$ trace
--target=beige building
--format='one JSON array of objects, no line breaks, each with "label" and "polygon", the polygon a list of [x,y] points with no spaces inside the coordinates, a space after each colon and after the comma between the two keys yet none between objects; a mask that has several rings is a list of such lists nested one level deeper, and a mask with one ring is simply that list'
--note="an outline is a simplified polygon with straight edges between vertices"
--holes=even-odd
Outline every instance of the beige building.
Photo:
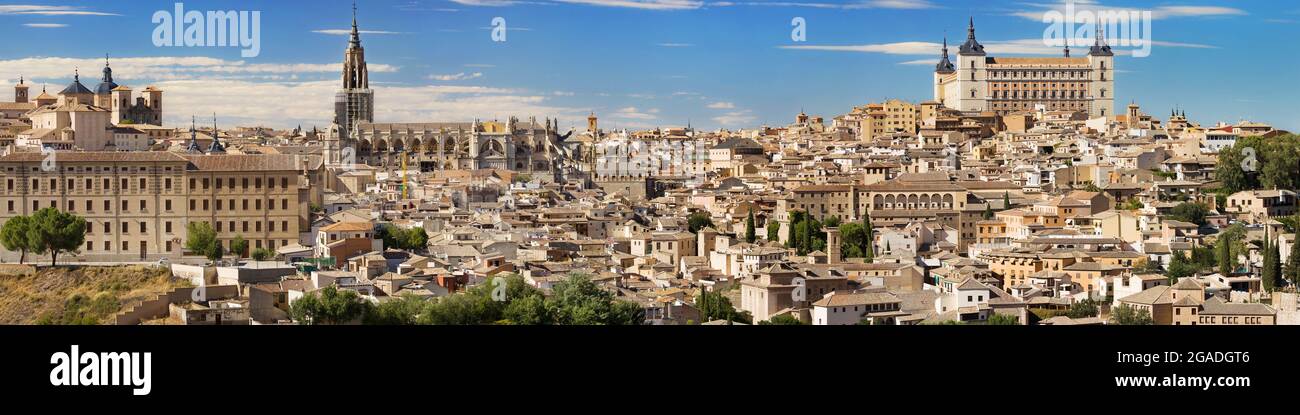
[{"label": "beige building", "polygon": [[945,38],[941,61],[936,66],[934,77],[934,99],[947,107],[962,111],[991,111],[1003,114],[1040,108],[1050,111],[1071,111],[1088,113],[1092,117],[1114,117],[1114,58],[1114,54],[1100,32],[1085,57],[1073,57],[1067,46],[1062,57],[990,57],[977,40],[972,18],[966,41],[959,48],[955,65],[950,59]]},{"label": "beige building", "polygon": [[[298,169],[299,157],[286,155],[185,155],[163,152],[60,152],[54,154],[52,168],[42,168],[45,156],[39,153],[15,153],[0,158],[0,223],[18,215],[29,215],[40,209],[50,207],[76,214],[88,221],[85,244],[76,255],[69,255],[69,261],[134,261],[181,257],[187,236],[186,225],[192,222],[206,222],[212,225],[220,242],[228,248],[230,239],[240,236],[249,242],[250,249],[263,248],[274,249],[299,241],[299,230],[307,228],[308,212],[306,192]],[[19,253],[4,251],[0,257],[15,261]]]}]

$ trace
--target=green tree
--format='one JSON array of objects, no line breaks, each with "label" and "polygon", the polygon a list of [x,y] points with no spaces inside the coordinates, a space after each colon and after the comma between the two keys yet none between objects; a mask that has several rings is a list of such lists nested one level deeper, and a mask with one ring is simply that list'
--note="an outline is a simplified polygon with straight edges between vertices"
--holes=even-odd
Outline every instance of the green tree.
[{"label": "green tree", "polygon": [[701,290],[695,299],[697,308],[700,312],[701,318],[704,322],[719,320],[749,324],[751,319],[748,312],[741,312],[737,311],[726,296],[720,292],[712,292]]},{"label": "green tree", "polygon": [[1262,288],[1267,292],[1274,291],[1280,284],[1279,278],[1281,273],[1281,268],[1279,258],[1280,254],[1277,245],[1270,240],[1272,238],[1266,238],[1264,242],[1263,251]]},{"label": "green tree", "polygon": [[206,222],[200,222],[196,221],[187,224],[187,234],[186,249],[197,254],[204,255],[208,259],[214,261],[221,258],[222,254],[222,247],[216,239],[216,235],[211,225]]},{"label": "green tree", "polygon": [[538,294],[534,294],[525,297],[511,301],[503,310],[503,317],[512,324],[523,325],[544,325],[553,324],[554,320],[553,311],[550,305],[542,295]]},{"label": "green tree", "polygon": [[1086,299],[1081,301],[1073,303],[1067,311],[1066,316],[1077,319],[1080,318],[1094,317],[1098,316],[1099,310],[1098,303],[1096,300]]},{"label": "green tree", "polygon": [[249,243],[240,235],[236,235],[236,237],[231,240],[229,250],[233,254],[238,258],[243,258],[248,252]]},{"label": "green tree", "polygon": [[51,266],[56,265],[58,255],[64,252],[75,253],[84,244],[86,228],[86,221],[82,218],[73,214],[59,211],[53,208],[45,208],[38,211],[32,216],[28,241],[31,245],[33,252],[43,253],[48,252],[51,256]]},{"label": "green tree", "polygon": [[0,231],[0,241],[6,250],[20,252],[20,264],[25,263],[25,257],[30,248],[29,234],[31,229],[31,221],[29,217],[25,216],[16,216],[6,221]]},{"label": "green tree", "polygon": [[799,211],[790,212],[790,222],[788,230],[787,228],[786,242],[785,244],[787,248],[797,248],[799,245],[799,225],[804,219],[807,213]]},{"label": "green tree", "polygon": [[552,299],[556,315],[557,324],[572,325],[639,325],[644,323],[644,310],[640,305],[615,298],[613,293],[600,287],[583,274],[571,274],[568,278],[554,286]]},{"label": "green tree", "polygon": [[1004,196],[1003,200],[1004,204],[1004,209],[1011,209],[1011,202],[1009,196],[1009,192],[1005,191],[1004,192]]},{"label": "green tree", "polygon": [[[1256,190],[1264,188],[1292,189],[1300,187],[1300,180],[1295,173],[1296,168],[1300,163],[1300,136],[1292,134],[1270,136],[1238,137],[1233,147],[1220,150],[1215,172],[1216,179],[1220,181],[1224,192],[1229,194],[1246,190]],[[1248,164],[1254,169],[1247,169],[1247,157],[1254,157],[1253,163]]]},{"label": "green tree", "polygon": [[1176,283],[1183,278],[1195,275],[1198,271],[1195,266],[1187,261],[1186,256],[1183,251],[1172,251],[1171,258],[1166,275],[1171,285]]},{"label": "green tree", "polygon": [[1126,304],[1122,304],[1111,309],[1110,323],[1117,325],[1154,325],[1152,318],[1148,311],[1144,309],[1135,309]]},{"label": "green tree", "polygon": [[1193,223],[1199,226],[1205,226],[1206,220],[1209,210],[1207,206],[1198,202],[1184,202],[1174,207],[1170,212],[1169,218],[1176,220]]},{"label": "green tree", "polygon": [[695,212],[688,217],[688,226],[691,233],[698,233],[699,230],[704,228],[714,226],[709,213],[705,212]]},{"label": "green tree", "polygon": [[1132,198],[1123,203],[1120,209],[1133,211],[1134,210],[1140,210],[1145,206],[1142,201],[1136,198]]},{"label": "green tree", "polygon": [[851,222],[844,224],[839,227],[842,239],[841,250],[845,258],[852,258],[865,257],[867,248],[866,228],[861,224]]},{"label": "green tree", "polygon": [[993,313],[986,321],[986,325],[1020,325],[1019,318],[1009,315],[997,313]]},{"label": "green tree", "polygon": [[985,202],[985,209],[982,215],[982,220],[991,220],[995,218],[995,214],[991,207],[991,204]]},{"label": "green tree", "polygon": [[252,258],[256,261],[265,261],[275,256],[275,252],[269,249],[265,248],[256,248],[252,253]]},{"label": "green tree", "polygon": [[1226,277],[1230,276],[1236,270],[1236,265],[1235,256],[1232,255],[1232,241],[1231,236],[1225,234],[1220,236],[1215,243],[1216,256],[1218,265],[1219,273]]},{"label": "green tree", "polygon": [[746,220],[745,238],[748,243],[753,243],[757,240],[755,225],[755,219],[752,207],[750,210],[749,208],[748,216]]},{"label": "green tree", "polygon": [[779,241],[780,225],[781,224],[777,221],[770,218],[767,221],[766,229],[767,233],[767,240],[776,242]]},{"label": "green tree", "polygon": [[757,325],[805,325],[805,323],[789,314],[783,314],[773,317],[768,320],[760,321]]},{"label": "green tree", "polygon": [[333,286],[329,286],[312,293],[307,294],[290,304],[290,315],[292,319],[303,325],[326,325],[347,324],[363,318],[371,306],[369,302],[359,296],[357,292],[350,290],[340,290]]},{"label": "green tree", "polygon": [[414,295],[406,294],[399,297],[390,299],[372,307],[362,316],[362,324],[369,325],[411,325],[416,323],[420,315],[425,311],[431,302]]},{"label": "green tree", "polygon": [[[1284,274],[1288,278],[1292,285],[1300,286],[1300,230],[1297,230],[1297,238],[1292,241]],[[1297,223],[1300,223],[1300,213],[1297,216]]]},{"label": "green tree", "polygon": [[875,253],[874,248],[874,231],[870,216],[868,215],[864,215],[863,228],[864,226],[865,234],[864,257],[866,263],[873,263]]},{"label": "green tree", "polygon": [[423,250],[427,248],[428,244],[428,234],[423,228],[417,227],[413,227],[405,231],[405,236],[403,248],[409,250]]}]

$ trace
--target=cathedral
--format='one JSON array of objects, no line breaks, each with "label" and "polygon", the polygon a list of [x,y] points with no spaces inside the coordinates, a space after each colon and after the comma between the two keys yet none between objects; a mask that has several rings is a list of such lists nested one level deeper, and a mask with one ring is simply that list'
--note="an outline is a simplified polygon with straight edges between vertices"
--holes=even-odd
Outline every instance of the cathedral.
[{"label": "cathedral", "polygon": [[504,121],[374,123],[374,93],[369,87],[368,73],[356,19],[354,6],[352,31],[345,55],[341,89],[336,93],[334,121],[323,139],[323,155],[327,165],[358,163],[389,169],[406,168],[423,171],[458,169],[503,169],[529,173],[542,173],[547,177],[558,177],[564,172],[567,147],[563,143],[572,132],[560,135],[558,120],[546,119],[539,123],[536,119],[522,120],[512,117]]}]

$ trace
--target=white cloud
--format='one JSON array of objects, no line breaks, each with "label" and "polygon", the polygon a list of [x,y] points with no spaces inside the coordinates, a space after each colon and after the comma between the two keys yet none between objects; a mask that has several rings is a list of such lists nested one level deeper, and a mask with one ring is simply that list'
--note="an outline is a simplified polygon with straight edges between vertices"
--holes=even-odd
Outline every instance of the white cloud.
[{"label": "white cloud", "polygon": [[429,75],[427,79],[439,81],[457,81],[475,79],[482,77],[484,73],[478,72],[469,73],[461,72],[460,73],[443,75],[433,74]]},{"label": "white cloud", "polygon": [[707,104],[707,108],[714,109],[734,109],[735,107],[734,103],[728,102],[715,102],[708,105]]},{"label": "white cloud", "polygon": [[568,97],[575,96],[575,93],[570,91],[554,91],[551,95],[558,96],[563,96]]},{"label": "white cloud", "polygon": [[[127,58],[111,58],[115,79],[119,82],[179,80],[196,79],[253,79],[286,80],[307,78],[312,79],[334,79],[343,63],[324,63],[320,64],[300,63],[251,63],[206,57],[131,57]],[[104,64],[103,58],[36,57],[6,60],[0,60],[0,73],[23,73],[34,79],[42,78],[59,85],[69,82],[75,69],[86,75],[82,83],[95,80]],[[397,72],[398,67],[384,64],[370,63],[367,68],[372,72],[379,73]]]},{"label": "white cloud", "polygon": [[[167,105],[163,111],[167,125],[187,125],[191,114],[217,114],[225,125],[262,126],[285,128],[301,125],[326,127],[332,118],[333,98],[339,86],[337,75],[342,63],[312,64],[255,64],[204,57],[135,57],[111,59],[115,80],[138,90],[147,85],[153,85],[165,91]],[[386,122],[464,121],[534,115],[579,120],[587,115],[587,110],[553,105],[547,101],[552,97],[549,93],[485,86],[439,85],[393,85],[372,83],[376,98],[376,121]],[[86,59],[50,57],[0,60],[0,73],[24,74],[31,84],[48,83],[51,91],[56,92],[71,80],[73,69],[79,67],[83,76],[82,81],[93,88],[103,64],[103,58]],[[395,72],[397,67],[373,63],[369,65],[370,72]]]},{"label": "white cloud", "polygon": [[561,3],[566,3],[610,7],[615,7],[632,8],[650,10],[691,10],[698,9],[704,6],[704,1],[686,0],[554,0]]},{"label": "white cloud", "polygon": [[88,10],[84,7],[76,6],[25,5],[0,5],[0,15],[42,15],[51,16],[74,15],[97,16],[121,16],[118,14]]},{"label": "white cloud", "polygon": [[68,24],[50,23],[25,23],[22,25],[26,27],[37,28],[61,28],[68,27]]},{"label": "white cloud", "polygon": [[850,52],[877,53],[900,55],[922,55],[937,54],[942,45],[938,43],[928,42],[899,42],[897,43],[837,46],[823,45],[793,45],[779,46],[783,49]]},{"label": "white cloud", "polygon": [[614,118],[632,120],[654,120],[658,118],[657,114],[660,112],[657,108],[652,108],[643,110],[636,107],[626,107],[617,110],[613,115]]},{"label": "white cloud", "polygon": [[[351,29],[321,29],[311,31],[314,33],[332,35],[351,35]],[[387,31],[379,30],[358,30],[359,34],[387,35],[406,34],[403,32]]]},{"label": "white cloud", "polygon": [[773,1],[755,2],[729,2],[709,3],[708,6],[751,6],[774,7],[796,7],[830,9],[930,9],[940,7],[927,0],[862,0],[853,2],[839,3],[816,2]]},{"label": "white cloud", "polygon": [[450,0],[451,2],[464,5],[473,6],[484,6],[495,7],[508,6],[521,3],[519,1],[509,0]]},{"label": "white cloud", "polygon": [[[1249,14],[1245,11],[1237,8],[1217,6],[1169,5],[1150,8],[1130,7],[1117,7],[1104,5],[1091,1],[1074,1],[1074,9],[1077,23],[1088,22],[1082,12],[1089,12],[1094,16],[1100,12],[1120,12],[1124,13],[1150,11],[1152,19],[1161,19],[1187,17],[1240,16]],[[1043,22],[1044,14],[1050,11],[1065,13],[1067,1],[1042,4],[1026,4],[1031,9],[1012,13],[1013,15],[1032,20]]]},{"label": "white cloud", "polygon": [[[260,125],[283,128],[299,125],[325,127],[332,119],[333,97],[338,87],[337,81],[288,82],[253,82],[237,80],[186,80],[162,82],[156,85],[165,91],[168,103],[165,113],[167,125],[186,125],[191,114],[210,114],[214,112],[228,124],[245,126]],[[542,115],[576,120],[586,116],[583,110],[549,105],[544,95],[503,88],[462,86],[419,86],[375,85],[376,122],[391,122],[470,121],[474,119],[504,119],[510,116]]]},{"label": "white cloud", "polygon": [[923,59],[919,60],[915,60],[900,62],[897,64],[902,65],[935,65],[938,63],[938,59]]},{"label": "white cloud", "polygon": [[[936,56],[931,63],[936,63],[942,48],[942,43],[926,42],[900,42],[896,43],[857,45],[788,45],[778,46],[782,49],[842,52],[875,53],[894,55]],[[1000,41],[991,41],[981,42],[990,55],[1053,55],[1060,54],[1064,45],[1059,39],[1053,44],[1049,44],[1040,38]],[[1161,47],[1211,49],[1218,47],[1211,45],[1162,41],[1152,41],[1151,45]],[[1087,53],[1086,48],[1094,43],[1092,38],[1075,38],[1071,47],[1084,48],[1079,53]],[[919,65],[926,61],[917,60],[900,63],[908,65]],[[1122,55],[1129,54],[1128,50],[1116,50],[1115,54]],[[956,48],[950,44],[950,49]]]},{"label": "white cloud", "polygon": [[749,109],[731,112],[712,118],[713,121],[724,127],[741,127],[749,125],[756,121],[756,118]]}]

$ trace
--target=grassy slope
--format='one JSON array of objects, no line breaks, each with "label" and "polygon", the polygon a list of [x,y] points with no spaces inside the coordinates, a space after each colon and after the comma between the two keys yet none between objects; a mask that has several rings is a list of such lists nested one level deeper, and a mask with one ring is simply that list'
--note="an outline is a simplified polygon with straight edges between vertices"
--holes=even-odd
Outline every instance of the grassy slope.
[{"label": "grassy slope", "polygon": [[112,315],[128,304],[188,283],[171,281],[169,269],[159,267],[127,266],[123,267],[107,267],[43,268],[34,276],[0,275],[0,324],[102,324]]}]

